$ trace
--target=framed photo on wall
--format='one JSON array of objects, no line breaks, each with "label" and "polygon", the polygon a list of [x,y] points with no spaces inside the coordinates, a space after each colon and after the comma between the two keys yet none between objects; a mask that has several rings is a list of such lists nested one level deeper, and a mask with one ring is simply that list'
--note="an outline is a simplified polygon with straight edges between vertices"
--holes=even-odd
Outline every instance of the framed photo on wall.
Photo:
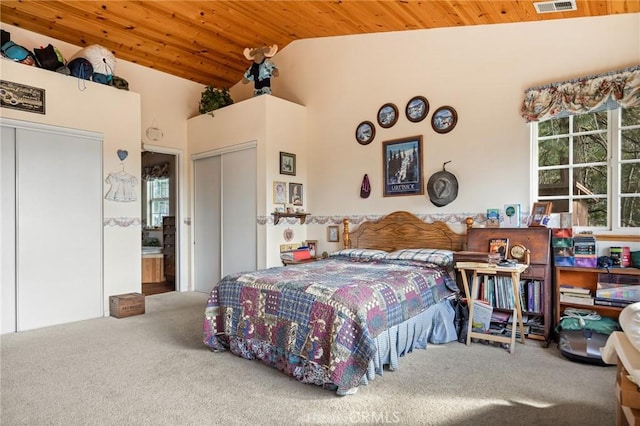
[{"label": "framed photo on wall", "polygon": [[331,225],[327,227],[327,240],[330,242],[339,242],[339,226],[335,225]]},{"label": "framed photo on wall", "polygon": [[303,185],[299,183],[289,183],[289,203],[295,206],[303,206]]},{"label": "framed photo on wall", "polygon": [[286,182],[274,181],[273,184],[273,204],[287,204]]},{"label": "framed photo on wall", "polygon": [[407,138],[394,140],[383,142],[383,165],[384,187],[384,196],[413,195],[421,195],[424,193],[423,174],[423,166],[422,135]]},{"label": "framed photo on wall", "polygon": [[280,174],[296,176],[296,155],[291,153],[280,152]]}]

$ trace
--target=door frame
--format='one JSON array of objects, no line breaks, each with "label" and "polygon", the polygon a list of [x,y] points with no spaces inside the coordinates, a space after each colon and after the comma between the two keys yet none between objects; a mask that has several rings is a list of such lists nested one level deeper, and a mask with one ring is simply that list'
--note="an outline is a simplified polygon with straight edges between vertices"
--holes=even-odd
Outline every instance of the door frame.
[{"label": "door frame", "polygon": [[176,246],[176,272],[177,276],[176,283],[176,291],[184,292],[189,290],[189,282],[186,276],[186,271],[188,271],[185,247],[188,247],[188,234],[182,227],[185,209],[185,187],[186,181],[184,177],[184,167],[182,166],[183,150],[179,149],[143,143],[141,148],[145,151],[171,155],[175,156],[175,162],[176,168],[175,175],[178,181],[176,187],[176,222],[178,234],[178,238]]}]

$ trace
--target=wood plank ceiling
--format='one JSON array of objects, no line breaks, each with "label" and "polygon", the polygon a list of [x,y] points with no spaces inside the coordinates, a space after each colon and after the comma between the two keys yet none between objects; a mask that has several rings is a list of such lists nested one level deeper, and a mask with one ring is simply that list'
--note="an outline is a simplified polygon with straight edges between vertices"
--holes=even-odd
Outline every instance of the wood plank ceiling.
[{"label": "wood plank ceiling", "polygon": [[577,11],[537,14],[531,0],[489,0],[357,1],[353,0],[331,1],[147,1],[3,0],[0,4],[0,21],[79,46],[99,44],[111,50],[118,58],[207,85],[229,87],[239,81],[249,64],[242,54],[244,48],[276,44],[282,49],[294,40],[311,38],[381,32],[532,21],[640,12],[640,0],[577,0]]}]

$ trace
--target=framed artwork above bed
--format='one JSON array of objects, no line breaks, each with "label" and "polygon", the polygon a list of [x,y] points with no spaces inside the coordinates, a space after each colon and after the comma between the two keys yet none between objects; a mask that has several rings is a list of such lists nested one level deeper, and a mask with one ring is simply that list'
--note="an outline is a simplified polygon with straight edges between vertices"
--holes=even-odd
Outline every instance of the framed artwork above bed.
[{"label": "framed artwork above bed", "polygon": [[411,137],[383,142],[383,165],[384,187],[384,196],[419,195],[424,194],[422,136]]}]

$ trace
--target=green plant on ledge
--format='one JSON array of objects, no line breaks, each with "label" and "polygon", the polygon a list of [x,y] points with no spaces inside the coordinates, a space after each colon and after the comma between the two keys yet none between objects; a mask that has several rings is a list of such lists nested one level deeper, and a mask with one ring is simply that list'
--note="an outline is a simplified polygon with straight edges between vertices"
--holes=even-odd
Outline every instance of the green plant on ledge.
[{"label": "green plant on ledge", "polygon": [[199,105],[199,112],[202,114],[208,113],[225,106],[233,104],[233,101],[227,88],[220,89],[208,85],[202,93]]}]

